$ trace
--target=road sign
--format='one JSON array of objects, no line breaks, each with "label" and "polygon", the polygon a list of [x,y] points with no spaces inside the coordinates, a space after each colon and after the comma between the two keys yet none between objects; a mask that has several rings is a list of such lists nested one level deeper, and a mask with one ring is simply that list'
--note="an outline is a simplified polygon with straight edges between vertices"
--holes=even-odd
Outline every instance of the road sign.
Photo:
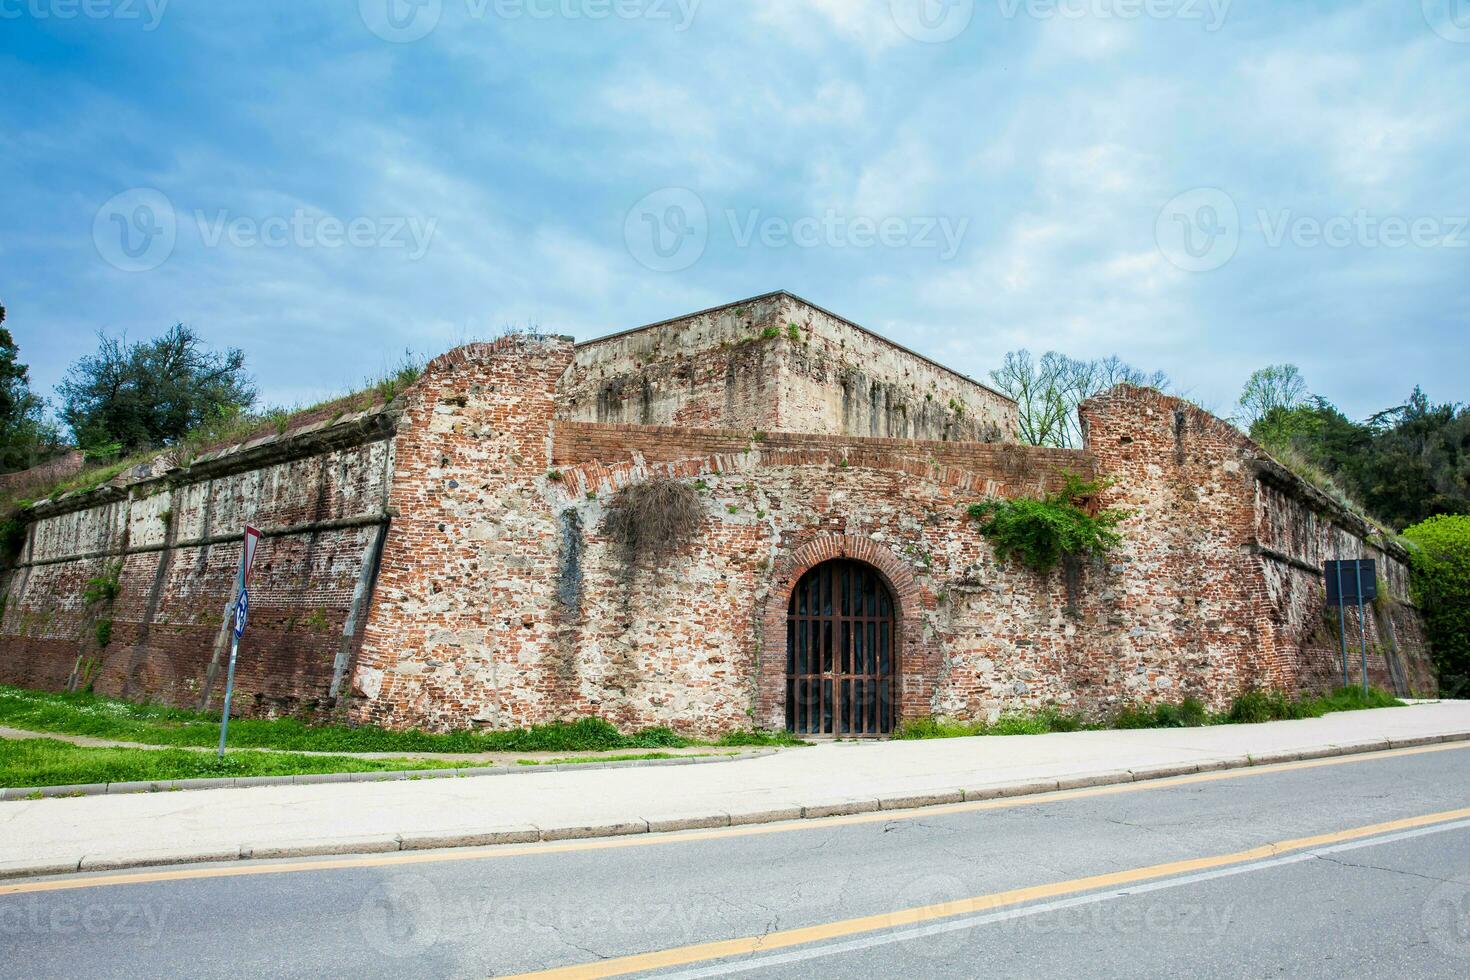
[{"label": "road sign", "polygon": [[253,561],[258,544],[262,536],[262,532],[250,525],[246,525],[244,533],[244,544],[242,558],[242,568],[240,585],[241,589],[247,588],[250,584]]},{"label": "road sign", "polygon": [[1353,606],[1373,601],[1377,596],[1377,580],[1376,563],[1374,559],[1355,559],[1357,560],[1326,561],[1324,568],[1327,590],[1327,605],[1332,606]]},{"label": "road sign", "polygon": [[234,635],[237,642],[242,637],[245,630],[248,618],[248,589],[241,591],[236,601]]},{"label": "road sign", "polygon": [[234,604],[234,624],[223,705],[218,757],[224,758],[239,642],[244,633],[248,618],[249,598],[248,594],[254,557],[263,532],[247,524],[243,536],[241,558],[236,587],[236,598]]}]

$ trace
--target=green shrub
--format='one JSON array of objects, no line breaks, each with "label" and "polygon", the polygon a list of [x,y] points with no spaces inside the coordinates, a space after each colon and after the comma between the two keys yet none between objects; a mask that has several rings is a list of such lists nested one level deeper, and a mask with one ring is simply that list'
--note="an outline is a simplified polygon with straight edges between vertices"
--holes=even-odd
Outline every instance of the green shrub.
[{"label": "green shrub", "polygon": [[1226,720],[1232,723],[1259,723],[1276,720],[1283,720],[1296,717],[1303,717],[1280,690],[1269,691],[1248,691],[1238,697],[1232,705],[1226,716]]},{"label": "green shrub", "polygon": [[105,650],[111,643],[113,632],[113,621],[109,618],[99,619],[95,626],[95,637],[98,647]]},{"label": "green shrub", "polygon": [[1390,693],[1371,686],[1365,694],[1360,686],[1350,686],[1343,688],[1339,688],[1328,694],[1308,700],[1313,709],[1321,708],[1317,715],[1332,712],[1403,706],[1403,702]]},{"label": "green shrub", "polygon": [[894,738],[904,740],[917,740],[974,736],[986,734],[984,722],[960,722],[944,720],[929,716],[917,718],[903,721],[894,732]]},{"label": "green shrub", "polygon": [[1066,713],[1055,707],[1046,707],[1032,712],[1014,712],[1001,715],[994,722],[974,721],[959,721],[925,716],[902,722],[893,735],[897,739],[914,740],[992,735],[1023,735],[1078,731],[1093,727],[1087,724],[1081,716]]},{"label": "green shrub", "polygon": [[108,565],[102,574],[89,580],[83,588],[83,598],[87,605],[110,603],[115,600],[119,592],[122,563]]},{"label": "green shrub", "polygon": [[27,529],[26,522],[13,515],[0,520],[0,560],[7,561],[12,561],[19,557],[26,541]]},{"label": "green shrub", "polygon": [[1128,515],[1126,511],[1108,509],[1090,515],[1083,505],[1087,499],[1095,496],[1106,486],[1102,480],[1086,481],[1068,472],[1063,489],[1038,499],[990,500],[969,506],[967,515],[980,523],[980,531],[992,544],[1000,561],[1017,560],[1041,573],[1049,572],[1064,558],[1085,558],[1104,555],[1120,543],[1121,537],[1115,527]]},{"label": "green shrub", "polygon": [[1403,534],[1411,550],[1412,588],[1415,601],[1422,612],[1443,695],[1450,697],[1463,697],[1470,693],[1470,515],[1438,515],[1406,529]]},{"label": "green shrub", "polygon": [[1164,703],[1148,706],[1126,706],[1112,719],[1112,727],[1123,729],[1200,727],[1213,722],[1204,704],[1198,698],[1186,697],[1180,704]]},{"label": "green shrub", "polygon": [[1403,702],[1387,692],[1371,687],[1366,694],[1357,685],[1337,689],[1328,694],[1299,700],[1288,699],[1284,693],[1278,690],[1246,692],[1237,698],[1225,716],[1225,721],[1232,723],[1250,723],[1320,717],[1331,712],[1403,706]]}]

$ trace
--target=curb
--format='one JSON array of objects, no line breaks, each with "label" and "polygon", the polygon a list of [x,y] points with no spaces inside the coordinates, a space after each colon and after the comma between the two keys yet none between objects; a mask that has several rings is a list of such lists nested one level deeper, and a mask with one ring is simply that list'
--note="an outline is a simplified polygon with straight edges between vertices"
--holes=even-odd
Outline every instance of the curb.
[{"label": "curb", "polygon": [[727,755],[578,763],[472,767],[455,769],[425,769],[246,777],[198,778],[168,781],[147,781],[4,788],[0,790],[0,801],[12,801],[30,798],[85,797],[89,796],[293,785],[310,785],[357,782],[380,782],[510,775],[529,775],[539,773],[723,763],[753,759],[775,754],[778,749],[759,749]]},{"label": "curb", "polygon": [[185,864],[408,851],[563,841],[763,824],[1030,796],[1072,789],[1152,781],[1188,775],[1448,743],[1470,741],[1470,731],[1450,734],[1380,739],[1300,750],[1208,759],[1195,763],[1170,764],[889,797],[846,797],[759,811],[657,816],[609,823],[559,826],[524,824],[441,831],[310,839],[190,851],[136,851],[125,854],[83,854],[73,861],[0,862],[0,880]]}]

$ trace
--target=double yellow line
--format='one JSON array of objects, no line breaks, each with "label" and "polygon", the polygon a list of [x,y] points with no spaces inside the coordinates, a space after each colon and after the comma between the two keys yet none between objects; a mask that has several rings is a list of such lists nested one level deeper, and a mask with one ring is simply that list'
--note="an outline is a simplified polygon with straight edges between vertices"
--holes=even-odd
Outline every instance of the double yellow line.
[{"label": "double yellow line", "polygon": [[1277,842],[1231,853],[1173,862],[992,893],[959,900],[753,936],[716,941],[518,975],[510,980],[593,980],[759,953],[992,911],[1009,906],[1228,867],[1380,835],[1470,819],[1469,807]]}]

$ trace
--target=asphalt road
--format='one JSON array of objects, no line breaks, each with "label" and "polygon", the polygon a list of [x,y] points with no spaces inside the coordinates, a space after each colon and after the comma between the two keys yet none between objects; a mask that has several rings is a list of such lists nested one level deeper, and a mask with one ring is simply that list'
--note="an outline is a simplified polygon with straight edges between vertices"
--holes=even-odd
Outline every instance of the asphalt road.
[{"label": "asphalt road", "polygon": [[1452,813],[1470,806],[1470,747],[1392,757],[1091,790],[1044,802],[1012,801],[748,828],[479,851],[376,855],[351,868],[333,859],[207,867],[217,877],[187,877],[197,869],[168,869],[168,880],[141,882],[81,876],[64,889],[0,893],[0,977],[487,976],[566,967],[647,953],[658,958],[602,964],[616,976],[658,965],[666,976],[842,977],[1111,976],[1470,976],[1470,813]]}]

